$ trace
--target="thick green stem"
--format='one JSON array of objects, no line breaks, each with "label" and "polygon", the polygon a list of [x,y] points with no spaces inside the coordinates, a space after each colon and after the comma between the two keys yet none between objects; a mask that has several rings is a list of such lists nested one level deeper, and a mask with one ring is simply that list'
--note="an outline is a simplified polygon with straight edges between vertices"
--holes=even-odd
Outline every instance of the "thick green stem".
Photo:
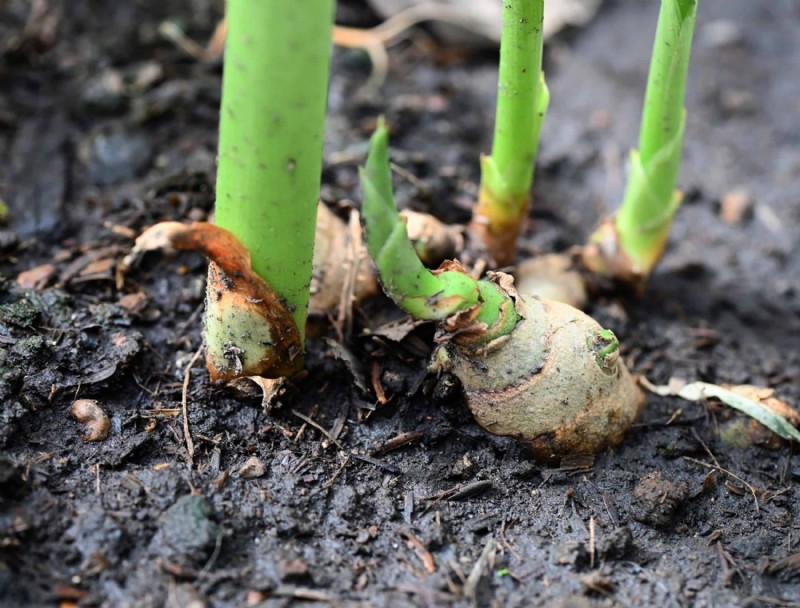
[{"label": "thick green stem", "polygon": [[474,215],[473,228],[485,243],[491,255],[502,266],[512,261],[518,233],[527,211],[540,132],[549,101],[549,95],[541,69],[543,45],[542,28],[544,9],[544,0],[504,0],[497,105],[492,155],[481,159],[481,183],[479,199]]},{"label": "thick green stem", "polygon": [[235,234],[250,252],[254,271],[263,278],[285,299],[302,337],[305,326],[311,276],[317,204],[320,180],[334,4],[334,0],[227,0],[228,35],[225,54],[220,129],[216,213],[217,223]]},{"label": "thick green stem", "polygon": [[673,217],[680,204],[681,196],[674,190],[680,165],[685,124],[684,98],[697,4],[697,0],[662,0],[647,87],[640,136],[640,150],[632,152],[630,174],[622,206],[617,216],[616,223],[621,247],[641,273],[646,275],[659,259],[666,242]]},{"label": "thick green stem", "polygon": [[[496,118],[491,160],[497,171],[497,178],[502,180],[500,192],[493,188],[496,194],[506,193],[511,198],[527,197],[531,186],[540,130],[544,115],[542,103],[548,96],[542,76],[542,60],[543,44],[542,29],[544,10],[544,0],[504,0]],[[494,175],[487,175],[490,180],[496,179]]]},{"label": "thick green stem", "polygon": [[416,318],[442,321],[460,312],[476,310],[476,320],[487,327],[486,339],[509,333],[518,319],[511,298],[496,284],[486,281],[477,281],[453,263],[440,271],[432,272],[423,265],[407,235],[406,224],[398,213],[392,190],[388,151],[388,131],[381,119],[370,143],[370,150],[366,165],[360,172],[363,197],[362,213],[366,230],[367,249],[377,268],[380,280],[387,294],[404,310]]}]

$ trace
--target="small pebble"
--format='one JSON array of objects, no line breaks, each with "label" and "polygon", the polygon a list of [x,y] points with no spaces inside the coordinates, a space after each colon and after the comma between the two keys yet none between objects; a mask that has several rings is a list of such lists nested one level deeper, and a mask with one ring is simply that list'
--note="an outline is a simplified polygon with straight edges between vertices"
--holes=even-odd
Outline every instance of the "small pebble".
[{"label": "small pebble", "polygon": [[111,426],[110,420],[101,407],[98,401],[90,399],[81,399],[74,402],[71,409],[73,417],[79,422],[86,425],[89,433],[82,438],[86,441],[103,441],[108,438]]},{"label": "small pebble", "polygon": [[754,207],[752,198],[746,190],[735,190],[725,194],[720,201],[720,207],[719,216],[726,223],[734,225],[742,223],[742,221],[752,216]]},{"label": "small pebble", "polygon": [[253,456],[246,461],[240,468],[238,472],[241,478],[246,479],[251,479],[260,477],[264,475],[266,470],[262,461],[257,457]]}]

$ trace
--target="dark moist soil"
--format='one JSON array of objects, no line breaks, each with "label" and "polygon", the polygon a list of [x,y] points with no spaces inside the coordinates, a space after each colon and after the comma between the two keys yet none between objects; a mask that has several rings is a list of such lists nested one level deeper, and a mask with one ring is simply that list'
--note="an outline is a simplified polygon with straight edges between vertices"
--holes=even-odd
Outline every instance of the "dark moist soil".
[{"label": "dark moist soil", "polygon": [[[140,230],[161,219],[203,219],[212,208],[220,66],[195,63],[158,36],[158,23],[176,19],[196,40],[207,40],[222,6],[210,0],[114,2],[9,0],[0,4],[0,184],[14,221],[1,234],[0,356],[0,603],[4,606],[159,606],[285,606],[320,602],[343,606],[800,606],[799,464],[791,448],[732,447],[719,439],[732,414],[723,408],[649,396],[641,421],[618,447],[596,457],[550,465],[535,463],[515,441],[490,436],[475,425],[465,408],[424,373],[433,330],[422,326],[402,340],[361,333],[400,315],[384,300],[367,305],[348,341],[311,339],[306,376],[293,381],[277,410],[264,412],[259,400],[210,385],[201,359],[193,365],[188,388],[189,424],[196,452],[189,463],[180,410],[184,371],[199,348],[205,262],[197,256],[150,257],[117,290],[114,266]],[[686,193],[666,256],[641,300],[612,295],[596,299],[590,312],[622,338],[631,369],[660,384],[672,378],[770,386],[791,403],[800,404],[800,249],[800,4],[794,1],[702,0],[689,86],[686,150],[680,182]],[[390,80],[372,99],[357,95],[370,67],[359,51],[335,51],[322,198],[329,204],[358,200],[356,168],[375,117],[383,112],[393,127],[393,160],[422,181],[396,180],[400,205],[430,210],[448,221],[464,221],[475,195],[479,152],[490,149],[496,55],[437,47],[419,32],[392,50]],[[620,200],[627,150],[635,141],[658,2],[608,2],[588,28],[563,33],[550,44],[545,62],[552,98],[537,169],[535,202],[520,254],[563,250],[584,240],[595,222]],[[69,408],[75,398],[95,398],[112,420],[107,441],[89,444]],[[340,21],[359,26],[376,22],[367,8],[350,1],[339,6]],[[39,289],[18,288],[18,273],[38,267]],[[723,221],[739,190],[746,205],[741,217]],[[369,386],[377,377],[389,400],[381,405]],[[352,371],[342,360],[345,346],[361,366]]]}]

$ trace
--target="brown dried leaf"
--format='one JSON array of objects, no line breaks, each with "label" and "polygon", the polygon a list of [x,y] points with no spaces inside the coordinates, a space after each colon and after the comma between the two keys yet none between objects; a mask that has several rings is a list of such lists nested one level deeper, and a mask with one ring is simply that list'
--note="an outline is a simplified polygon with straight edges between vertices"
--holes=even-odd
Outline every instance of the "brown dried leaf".
[{"label": "brown dried leaf", "polygon": [[39,290],[44,288],[53,278],[57,271],[55,265],[47,263],[20,273],[17,277],[16,281],[19,286],[23,288],[30,288]]},{"label": "brown dried leaf", "polygon": [[283,377],[272,379],[259,376],[247,376],[232,380],[230,386],[235,389],[239,390],[246,394],[251,394],[250,385],[251,381],[261,390],[262,406],[265,411],[270,411],[275,407],[274,400],[281,394],[287,378]]}]

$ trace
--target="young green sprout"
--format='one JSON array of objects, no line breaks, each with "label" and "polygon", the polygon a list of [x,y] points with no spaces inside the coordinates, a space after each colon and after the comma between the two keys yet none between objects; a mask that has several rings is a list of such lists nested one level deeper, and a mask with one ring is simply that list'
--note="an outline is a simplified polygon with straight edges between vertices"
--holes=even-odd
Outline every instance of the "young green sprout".
[{"label": "young green sprout", "polygon": [[615,217],[605,220],[591,238],[583,254],[584,264],[592,271],[641,287],[661,257],[667,241],[672,221],[683,197],[675,187],[681,159],[686,117],[684,102],[687,74],[697,6],[697,0],[662,0],[648,80],[641,126],[639,150],[631,151],[629,178],[621,207]]},{"label": "young green sprout", "polygon": [[503,4],[503,25],[501,41],[498,92],[494,138],[491,156],[481,157],[481,182],[478,204],[474,211],[471,230],[480,237],[497,266],[506,266],[513,262],[518,234],[527,213],[541,126],[549,103],[549,94],[542,71],[542,65],[544,0],[505,0]]},{"label": "young green sprout", "polygon": [[435,272],[423,267],[407,235],[405,225],[397,211],[392,192],[388,153],[388,133],[381,119],[372,138],[367,164],[360,172],[367,245],[385,291],[401,308],[416,318],[440,322],[442,346],[434,354],[432,370],[450,372],[460,379],[468,405],[479,424],[493,434],[513,436],[526,442],[537,457],[548,459],[567,454],[595,452],[619,442],[641,408],[643,398],[619,357],[618,342],[613,333],[600,327],[594,320],[570,306],[533,297],[519,297],[508,274],[490,273],[488,280],[475,280],[456,262],[446,262]]}]

